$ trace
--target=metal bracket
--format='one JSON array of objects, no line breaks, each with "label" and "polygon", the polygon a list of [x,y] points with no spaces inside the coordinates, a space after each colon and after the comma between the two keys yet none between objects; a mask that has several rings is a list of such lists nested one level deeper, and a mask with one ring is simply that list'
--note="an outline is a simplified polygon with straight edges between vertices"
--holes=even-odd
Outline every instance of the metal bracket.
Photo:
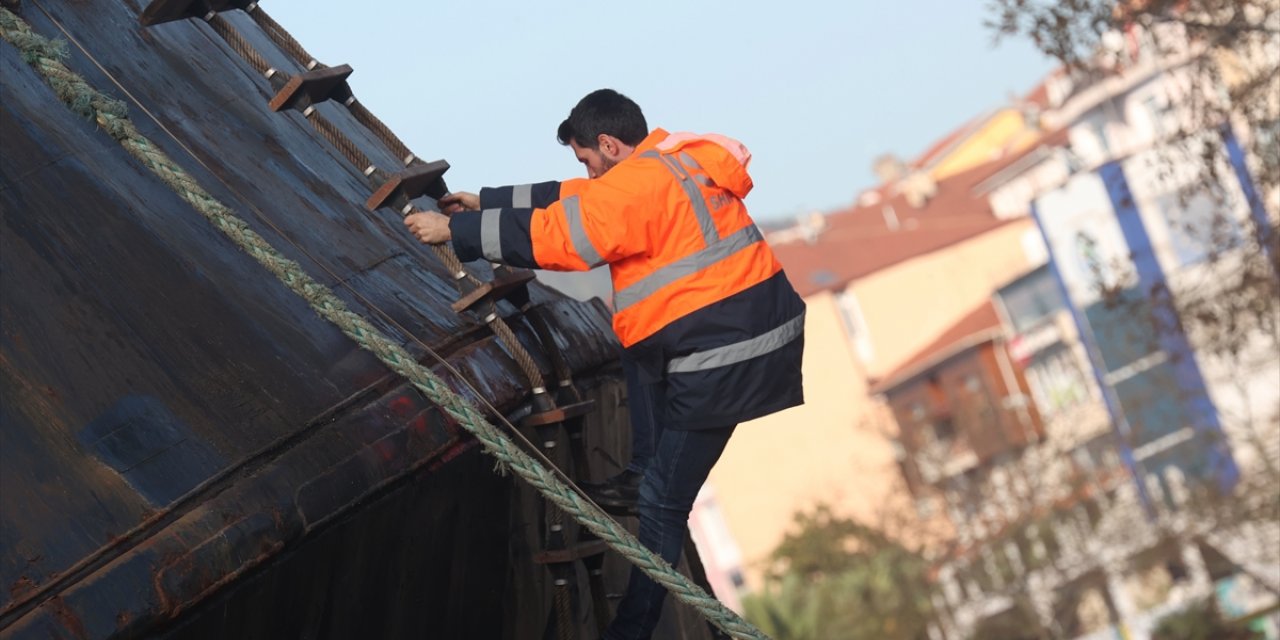
[{"label": "metal bracket", "polygon": [[520,427],[524,428],[542,426],[559,423],[588,414],[596,408],[594,399],[562,406],[546,411],[531,414],[520,420]]},{"label": "metal bracket", "polygon": [[442,176],[451,167],[445,160],[437,161],[411,167],[392,177],[374,192],[366,203],[366,208],[371,211],[390,205],[401,195],[410,200],[425,195],[438,199],[448,194]]},{"label": "metal bracket", "polygon": [[533,271],[525,270],[513,270],[506,274],[500,274],[493,280],[480,285],[452,304],[452,308],[457,314],[472,308],[481,302],[505,299],[526,287],[530,281],[534,280],[536,275]]},{"label": "metal bracket", "polygon": [[354,72],[349,65],[342,65],[309,71],[293,76],[269,102],[269,107],[276,112],[286,109],[304,109],[313,105],[330,100],[346,102],[352,99],[353,95],[346,79]]},{"label": "metal bracket", "polygon": [[216,13],[237,9],[247,10],[251,6],[256,4],[256,0],[152,0],[139,16],[140,23],[145,26],[152,26],[163,23],[193,18],[206,18]]}]

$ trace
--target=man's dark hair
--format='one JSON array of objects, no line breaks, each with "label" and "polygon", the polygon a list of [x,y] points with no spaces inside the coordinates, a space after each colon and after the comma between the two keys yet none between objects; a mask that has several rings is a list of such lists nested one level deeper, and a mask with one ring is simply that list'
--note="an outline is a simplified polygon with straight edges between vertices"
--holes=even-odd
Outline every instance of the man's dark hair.
[{"label": "man's dark hair", "polygon": [[599,89],[582,98],[558,128],[557,139],[563,145],[567,145],[572,141],[581,147],[596,150],[599,145],[598,138],[600,134],[612,135],[631,147],[638,144],[649,134],[647,124],[639,106],[629,98],[611,89]]}]

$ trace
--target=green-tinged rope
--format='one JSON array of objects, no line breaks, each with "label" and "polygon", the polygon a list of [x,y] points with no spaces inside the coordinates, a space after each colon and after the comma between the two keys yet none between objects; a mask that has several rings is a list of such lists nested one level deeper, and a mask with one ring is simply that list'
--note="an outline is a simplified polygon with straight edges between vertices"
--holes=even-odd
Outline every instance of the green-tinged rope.
[{"label": "green-tinged rope", "polygon": [[199,186],[194,179],[137,130],[126,114],[125,105],[95,90],[62,63],[66,56],[66,42],[47,39],[33,32],[25,21],[7,9],[0,7],[0,36],[19,50],[26,61],[44,77],[59,99],[77,113],[92,120],[235,243],[279,278],[282,283],[306,300],[316,312],[411,383],[479,440],[487,451],[627,559],[726,632],[738,638],[762,639],[766,636],[641,545],[635,537],[514,444],[473,406],[423,365],[419,364],[401,345],[388,339],[363,317],[349,310],[331,290],[311,278],[297,263],[283,256],[229,209]]}]

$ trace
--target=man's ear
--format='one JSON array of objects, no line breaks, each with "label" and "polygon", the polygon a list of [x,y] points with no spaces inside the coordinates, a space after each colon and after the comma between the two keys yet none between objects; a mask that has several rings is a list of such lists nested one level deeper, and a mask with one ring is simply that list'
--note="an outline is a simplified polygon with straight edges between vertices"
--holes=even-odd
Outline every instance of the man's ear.
[{"label": "man's ear", "polygon": [[621,152],[620,141],[616,138],[607,134],[598,134],[597,142],[599,149],[604,156],[611,158],[615,157]]}]

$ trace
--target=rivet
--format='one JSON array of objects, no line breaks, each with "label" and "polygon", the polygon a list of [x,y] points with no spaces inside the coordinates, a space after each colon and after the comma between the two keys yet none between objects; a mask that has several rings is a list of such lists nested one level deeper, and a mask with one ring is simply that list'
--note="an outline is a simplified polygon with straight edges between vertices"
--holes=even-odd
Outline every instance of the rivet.
[{"label": "rivet", "polygon": [[373,165],[369,165],[363,172],[365,176],[368,176],[372,174],[376,169],[377,168]]}]

